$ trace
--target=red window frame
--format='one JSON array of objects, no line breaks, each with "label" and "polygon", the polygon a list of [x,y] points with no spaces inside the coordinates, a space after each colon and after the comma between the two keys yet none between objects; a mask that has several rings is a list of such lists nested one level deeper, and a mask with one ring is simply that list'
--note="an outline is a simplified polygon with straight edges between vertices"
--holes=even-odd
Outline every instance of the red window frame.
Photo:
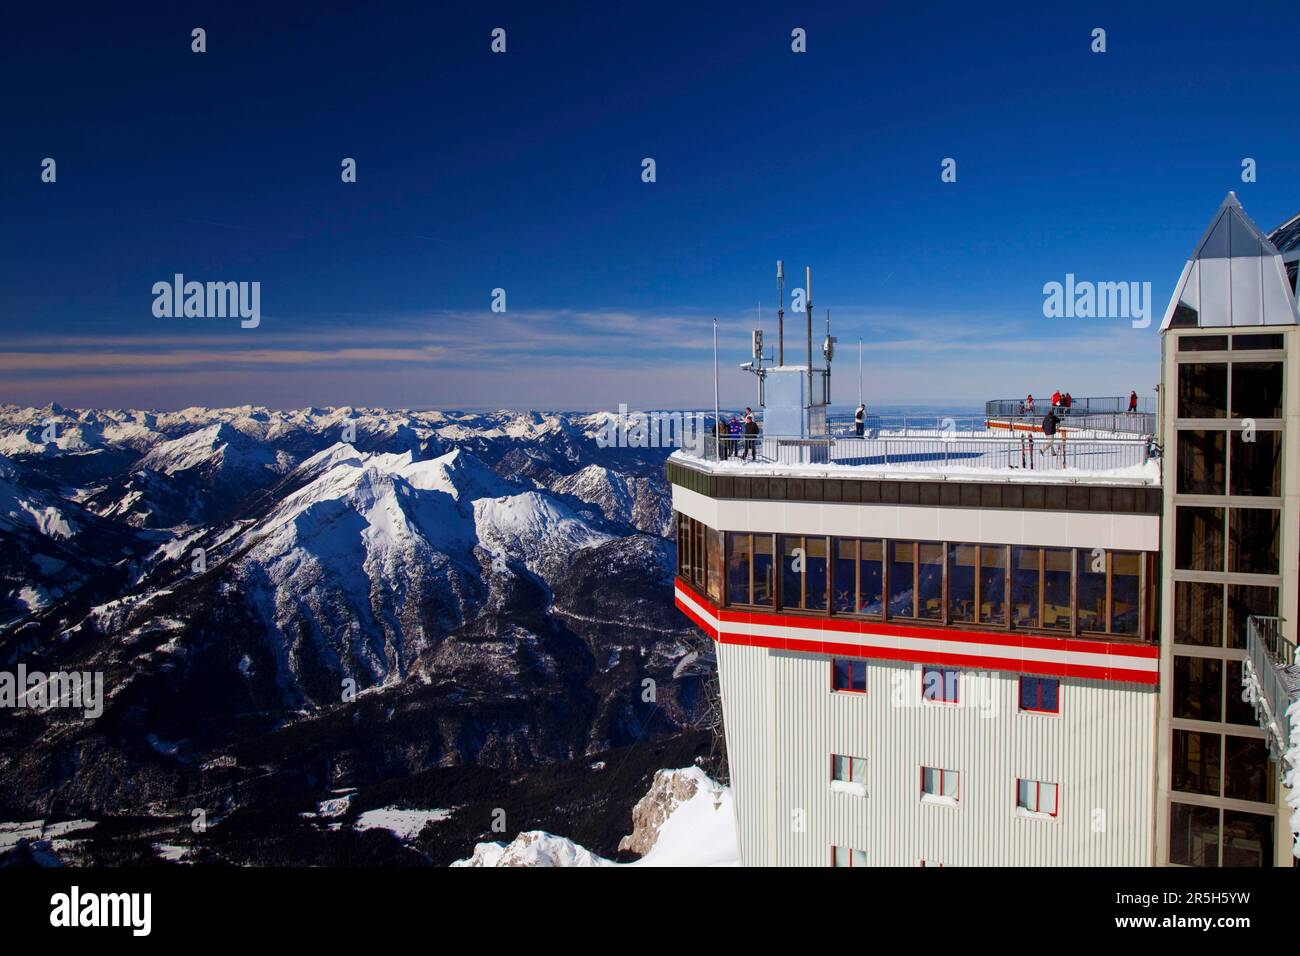
[{"label": "red window frame", "polygon": [[[927,796],[943,797],[943,775],[951,773],[957,776],[958,783],[954,800],[960,803],[960,772],[937,767],[922,765],[919,772],[920,795]],[[938,783],[939,789],[937,793],[930,793],[924,789],[925,772],[928,769],[936,772],[940,775]]]},{"label": "red window frame", "polygon": [[[830,662],[831,676],[831,691],[837,693],[866,694],[866,670],[867,662],[861,659],[849,658],[832,658]],[[837,673],[837,664],[843,662],[849,666],[849,687],[836,687]],[[855,669],[860,668],[863,686],[860,690],[852,687]]]},{"label": "red window frame", "polygon": [[846,868],[853,868],[853,857],[854,849],[850,847],[842,847],[832,844],[831,847],[831,865],[834,869],[837,865],[837,858],[839,851],[843,851],[846,859]]},{"label": "red window frame", "polygon": [[[1062,686],[1060,679],[1035,675],[1022,675],[1019,678],[1017,703],[1019,711],[1029,713],[1060,714],[1060,702]],[[1055,709],[1047,709],[1042,706],[1042,685],[1043,681],[1054,681],[1057,689],[1056,705]],[[1023,707],[1024,696],[1023,691],[1024,683],[1027,679],[1039,682],[1037,686],[1037,693],[1038,707]]]},{"label": "red window frame", "polygon": [[[831,753],[830,758],[830,779],[832,782],[859,783],[865,784],[865,779],[859,781],[852,779],[853,767],[853,761],[861,761],[864,766],[864,775],[865,773],[865,758],[861,757],[855,757],[851,755]],[[849,761],[850,780],[842,781],[835,774],[835,762],[837,758]]]},{"label": "red window frame", "polygon": [[[1060,792],[1060,785],[1045,781],[1032,780],[1028,778],[1016,778],[1014,799],[1016,808],[1022,808],[1019,799],[1020,787],[1022,783],[1032,784],[1034,789],[1034,798],[1035,808],[1023,807],[1029,812],[1043,814],[1054,818],[1059,815],[1061,799]],[[1041,805],[1040,788],[1045,782],[1055,787],[1055,808],[1049,812],[1036,808]]]},{"label": "red window frame", "polygon": [[[921,690],[922,700],[933,703],[944,703],[955,704],[960,703],[960,672],[957,668],[923,665],[922,669]],[[943,676],[940,681],[938,690],[941,696],[935,697],[927,696],[928,681],[926,676],[932,672],[937,672]],[[946,696],[951,686],[952,698]],[[948,675],[953,677],[949,685]]]}]

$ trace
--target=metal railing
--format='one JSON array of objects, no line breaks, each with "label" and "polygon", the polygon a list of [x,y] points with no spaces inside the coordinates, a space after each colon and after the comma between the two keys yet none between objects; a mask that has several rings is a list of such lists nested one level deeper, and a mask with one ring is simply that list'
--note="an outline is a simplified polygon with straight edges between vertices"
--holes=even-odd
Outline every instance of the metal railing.
[{"label": "metal railing", "polygon": [[1276,665],[1283,667],[1290,667],[1296,665],[1296,643],[1285,636],[1282,627],[1283,619],[1279,617],[1251,615],[1247,621],[1247,641],[1256,640]]},{"label": "metal railing", "polygon": [[699,457],[712,461],[750,461],[793,466],[825,464],[920,470],[971,468],[981,470],[1017,469],[1043,471],[1076,469],[1108,472],[1141,465],[1158,455],[1153,443],[1142,437],[1097,437],[1062,434],[1053,439],[1029,432],[1003,435],[966,433],[920,428],[901,435],[882,431],[869,437],[832,435],[818,438],[799,438],[765,435],[751,437],[706,435]]},{"label": "metal railing", "polygon": [[[1070,413],[1086,415],[1095,414],[1113,414],[1128,413],[1130,404],[1130,396],[1071,397]],[[1024,398],[991,400],[985,403],[985,412],[987,417],[1003,417],[1015,414],[1032,414],[1026,406],[1027,394]],[[1153,415],[1156,411],[1156,401],[1154,396],[1138,397],[1135,413]],[[1035,397],[1033,408],[1038,415],[1044,415],[1051,406],[1051,392]]]}]

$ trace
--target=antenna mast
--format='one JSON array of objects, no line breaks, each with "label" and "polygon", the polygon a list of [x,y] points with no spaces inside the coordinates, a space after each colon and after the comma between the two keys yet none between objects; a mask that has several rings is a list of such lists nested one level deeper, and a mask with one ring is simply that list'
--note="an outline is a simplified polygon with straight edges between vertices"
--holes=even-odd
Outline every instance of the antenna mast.
[{"label": "antenna mast", "polygon": [[784,366],[783,351],[783,318],[784,314],[783,303],[784,299],[783,294],[784,268],[783,260],[777,260],[778,307],[778,355],[777,362],[778,366]]}]

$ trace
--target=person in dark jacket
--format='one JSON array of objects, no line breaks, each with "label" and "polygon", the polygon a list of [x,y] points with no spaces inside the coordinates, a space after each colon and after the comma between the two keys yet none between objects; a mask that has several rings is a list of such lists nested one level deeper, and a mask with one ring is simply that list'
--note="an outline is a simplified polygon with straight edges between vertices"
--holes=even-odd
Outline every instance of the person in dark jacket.
[{"label": "person in dark jacket", "polygon": [[719,461],[725,461],[728,457],[728,427],[726,422],[723,418],[719,417],[716,423],[717,453]]},{"label": "person in dark jacket", "polygon": [[864,437],[865,413],[865,404],[861,403],[856,408],[854,417],[855,425],[855,434],[858,439]]},{"label": "person in dark jacket", "polygon": [[742,461],[747,456],[752,460],[756,461],[756,456],[757,440],[759,432],[759,428],[752,414],[746,414],[746,416],[743,428],[745,437],[744,448],[742,455]]},{"label": "person in dark jacket", "polygon": [[1056,415],[1054,409],[1050,409],[1043,419],[1041,427],[1043,433],[1048,439],[1047,446],[1053,456],[1056,457],[1056,445],[1057,427],[1061,421]]}]

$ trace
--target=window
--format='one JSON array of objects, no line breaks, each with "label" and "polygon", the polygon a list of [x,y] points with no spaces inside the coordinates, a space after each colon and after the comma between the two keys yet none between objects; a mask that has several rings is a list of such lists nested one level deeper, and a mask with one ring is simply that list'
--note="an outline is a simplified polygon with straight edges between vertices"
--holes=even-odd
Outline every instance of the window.
[{"label": "window", "polygon": [[755,534],[752,541],[753,547],[753,572],[752,576],[753,588],[753,604],[770,608],[774,606],[774,540],[771,534]]},{"label": "window", "polygon": [[722,543],[723,539],[720,531],[705,527],[706,580],[706,592],[710,599],[719,604],[722,602],[722,580],[723,566]]},{"label": "window", "polygon": [[727,588],[728,604],[750,604],[752,592],[751,577],[752,537],[749,533],[727,532]]},{"label": "window", "polygon": [[922,698],[928,701],[950,703],[959,703],[958,671],[954,669],[925,666],[922,670]]},{"label": "window", "polygon": [[1274,764],[1270,758],[1267,744],[1264,739],[1224,735],[1224,797],[1273,804],[1275,797],[1274,784],[1277,776]]},{"label": "window", "polygon": [[864,540],[860,542],[859,559],[859,602],[858,611],[864,614],[883,615],[883,542],[878,540]]},{"label": "window", "polygon": [[1173,802],[1170,809],[1170,863],[1189,866],[1213,867],[1218,865],[1218,847],[1219,813],[1218,809]]},{"label": "window", "polygon": [[926,802],[940,803],[954,805],[958,802],[959,794],[959,774],[955,771],[937,768],[921,767],[921,799]]},{"label": "window", "polygon": [[979,614],[979,623],[994,625],[1005,625],[1007,620],[1006,593],[1007,550],[1004,546],[992,545],[980,545]]},{"label": "window", "polygon": [[954,544],[949,546],[949,620],[956,622],[973,622],[975,618],[976,586],[976,571],[978,555],[978,546],[967,544]]},{"label": "window", "polygon": [[1077,600],[1080,631],[1105,632],[1108,554],[1100,549],[1091,550],[1081,549],[1077,552],[1078,558],[1078,589]]},{"label": "window", "polygon": [[1227,585],[1227,634],[1229,646],[1236,649],[1246,649],[1248,619],[1251,615],[1268,616],[1278,616],[1278,589],[1273,587],[1252,585]]},{"label": "window", "polygon": [[1233,432],[1230,439],[1231,449],[1231,495],[1277,497],[1281,495],[1282,432],[1278,431],[1268,431],[1256,430],[1251,441],[1245,440],[1246,432]]},{"label": "window", "polygon": [[1043,628],[1068,631],[1072,628],[1072,600],[1071,596],[1073,559],[1071,549],[1045,548],[1044,553],[1043,594]]},{"label": "window", "polygon": [[1225,722],[1257,728],[1258,722],[1253,705],[1244,701],[1239,690],[1242,686],[1243,661],[1229,660],[1225,662],[1227,685],[1231,692],[1226,695],[1225,700],[1226,707]]},{"label": "window", "polygon": [[832,662],[832,686],[835,691],[866,693],[866,661],[840,658],[834,658]]},{"label": "window", "polygon": [[781,576],[782,586],[781,599],[782,607],[788,609],[825,610],[827,606],[827,575],[828,571],[827,538],[821,537],[783,536],[781,540],[782,569]]},{"label": "window", "polygon": [[1222,715],[1223,689],[1222,661],[1217,658],[1193,657],[1176,655],[1174,659],[1174,678],[1173,717],[1214,722],[1220,722]]},{"label": "window", "polygon": [[864,785],[866,780],[866,762],[864,758],[841,755],[832,755],[832,769],[831,778],[834,782]]},{"label": "window", "polygon": [[1021,711],[1044,713],[1059,713],[1059,679],[1025,675],[1019,677],[1019,706]]},{"label": "window", "polygon": [[863,867],[867,866],[865,851],[839,846],[831,846],[831,866],[836,867]]},{"label": "window", "polygon": [[1233,335],[1232,340],[1232,347],[1233,351],[1242,350],[1281,350],[1284,346],[1284,338],[1282,334],[1246,334],[1242,335]]},{"label": "window", "polygon": [[1028,813],[1056,817],[1058,810],[1058,789],[1056,784],[1024,779],[1017,779],[1017,807]]},{"label": "window", "polygon": [[1040,597],[1042,548],[1016,546],[1012,550],[1012,586],[1011,605],[1013,625],[1018,628],[1038,628],[1040,620]]},{"label": "window", "polygon": [[917,610],[917,617],[932,620],[943,620],[943,580],[944,550],[942,544],[921,543],[917,545],[918,563]]},{"label": "window", "polygon": [[889,612],[891,617],[915,617],[915,575],[916,545],[912,542],[892,541],[890,545],[890,593]]},{"label": "window", "polygon": [[1142,556],[1134,552],[1111,552],[1110,605],[1110,622],[1109,633],[1134,636],[1139,634],[1140,622],[1141,566]]},{"label": "window", "polygon": [[1219,796],[1221,736],[1217,733],[1174,729],[1173,734],[1172,777],[1172,789],[1214,796]]},{"label": "window", "polygon": [[1237,362],[1232,365],[1232,401],[1231,418],[1255,418],[1276,419],[1282,417],[1283,372],[1281,362]]},{"label": "window", "polygon": [[1224,605],[1223,584],[1176,581],[1174,587],[1174,642],[1181,644],[1203,646],[1223,646],[1223,615]]},{"label": "window", "polygon": [[1227,335],[1195,336],[1185,335],[1178,338],[1178,351],[1228,351],[1228,339]]},{"label": "window", "polygon": [[1227,365],[1223,363],[1187,363],[1178,365],[1178,418],[1227,418]]},{"label": "window", "polygon": [[1223,816],[1223,865],[1231,867],[1268,867],[1273,865],[1273,835],[1274,817],[1225,809]]},{"label": "window", "polygon": [[858,542],[853,539],[834,539],[834,558],[832,576],[832,611],[839,613],[851,613],[856,609],[857,575],[857,561]]},{"label": "window", "polygon": [[1225,493],[1226,475],[1225,432],[1220,430],[1213,431],[1197,430],[1179,430],[1177,434],[1177,470],[1176,491],[1180,494],[1209,495],[1221,495]]},{"label": "window", "polygon": [[1224,509],[1178,505],[1176,509],[1175,526],[1175,567],[1184,570],[1222,571],[1224,558]]},{"label": "window", "polygon": [[1277,574],[1279,570],[1279,548],[1280,510],[1269,508],[1231,508],[1229,514],[1229,571],[1243,573]]}]

